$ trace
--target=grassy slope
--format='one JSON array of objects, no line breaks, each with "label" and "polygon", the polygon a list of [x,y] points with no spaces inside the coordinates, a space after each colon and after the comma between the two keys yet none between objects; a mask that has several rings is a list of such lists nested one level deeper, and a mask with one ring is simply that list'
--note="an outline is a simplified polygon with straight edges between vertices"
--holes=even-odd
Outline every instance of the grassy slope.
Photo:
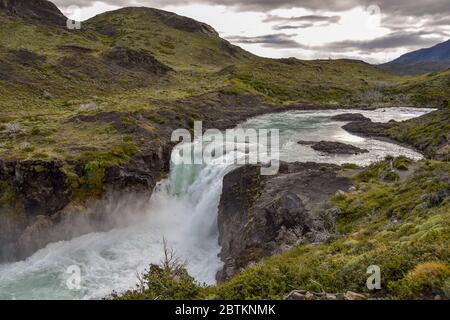
[{"label": "grassy slope", "polygon": [[[151,103],[152,99],[163,100],[174,100],[203,94],[207,92],[221,91],[233,94],[247,92],[264,96],[269,101],[277,104],[308,103],[331,105],[377,104],[406,104],[431,97],[432,102],[444,99],[449,90],[442,89],[448,79],[446,74],[433,76],[431,83],[429,78],[397,78],[363,62],[346,60],[330,61],[301,61],[294,59],[273,60],[257,57],[220,39],[213,31],[204,33],[183,31],[184,23],[195,27],[197,23],[178,16],[167,16],[159,11],[139,8],[128,8],[100,15],[84,23],[81,31],[72,32],[51,26],[38,25],[0,14],[0,98],[0,133],[2,140],[0,144],[0,158],[19,159],[62,159],[77,158],[79,154],[68,151],[69,146],[78,145],[91,135],[96,137],[92,144],[106,151],[119,146],[124,135],[102,124],[78,125],[66,121],[77,115],[105,111],[116,111],[131,113],[136,111],[161,110],[161,104]],[[103,57],[112,47],[126,47],[135,50],[144,50],[175,70],[164,76],[156,76],[133,70],[114,70]],[[18,61],[13,50],[26,50],[36,55],[39,62],[29,64]],[[5,127],[11,123],[19,123],[22,129],[21,135],[5,135]],[[80,104],[94,102],[102,108],[94,112],[80,111]],[[62,49],[61,46],[74,46],[90,49],[90,52],[78,52],[73,49]],[[54,96],[49,100],[46,92]]]},{"label": "grassy slope", "polygon": [[[154,299],[161,297],[168,299],[281,299],[294,289],[333,292],[345,292],[349,290],[365,293],[373,297],[395,299],[433,298],[437,295],[450,297],[450,207],[449,200],[450,164],[436,161],[422,161],[416,165],[400,157],[396,161],[389,160],[373,165],[355,175],[354,179],[357,183],[357,192],[336,196],[333,201],[341,210],[337,223],[337,233],[334,239],[325,244],[300,246],[284,254],[269,258],[243,271],[231,279],[214,287],[202,287],[184,275],[180,276],[180,269],[174,273],[170,268],[152,268],[144,278],[147,282],[144,290],[131,291],[114,298],[125,299]],[[368,291],[366,285],[366,269],[372,265],[379,265],[382,273],[382,290],[374,292]],[[400,176],[404,177],[402,181],[386,182]],[[392,161],[394,170],[390,169]]]},{"label": "grassy slope", "polygon": [[431,73],[414,77],[400,77],[396,85],[385,90],[387,95],[391,95],[398,96],[403,94],[407,95],[412,103],[425,106],[428,105],[434,105],[439,106],[444,101],[450,101],[450,70],[436,73]]}]

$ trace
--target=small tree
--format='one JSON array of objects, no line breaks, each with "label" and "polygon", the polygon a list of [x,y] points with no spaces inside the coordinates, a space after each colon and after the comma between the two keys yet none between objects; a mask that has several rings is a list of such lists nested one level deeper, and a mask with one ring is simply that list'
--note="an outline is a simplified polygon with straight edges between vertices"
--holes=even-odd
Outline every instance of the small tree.
[{"label": "small tree", "polygon": [[143,274],[138,276],[139,283],[136,289],[119,294],[114,291],[111,298],[121,300],[189,300],[196,299],[202,287],[194,278],[189,275],[186,269],[186,264],[177,257],[173,249],[169,247],[166,239],[163,239],[164,253],[164,257],[160,265],[151,264],[148,270],[145,270]]}]

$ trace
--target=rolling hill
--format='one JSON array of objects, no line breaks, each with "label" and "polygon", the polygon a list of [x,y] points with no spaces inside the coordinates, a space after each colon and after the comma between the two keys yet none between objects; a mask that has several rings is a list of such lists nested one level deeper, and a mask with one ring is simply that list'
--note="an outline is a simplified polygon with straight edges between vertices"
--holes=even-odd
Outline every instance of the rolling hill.
[{"label": "rolling hill", "polygon": [[[81,30],[68,30],[64,24],[65,18],[55,5],[46,0],[3,0],[0,5],[0,136],[0,158],[11,160],[47,160],[52,159],[88,162],[100,158],[102,166],[128,160],[126,152],[118,156],[110,153],[120,147],[124,138],[141,150],[156,147],[148,145],[148,137],[157,145],[167,138],[173,127],[188,127],[198,118],[223,127],[229,126],[243,118],[269,110],[310,105],[330,107],[345,106],[397,106],[402,105],[439,106],[450,99],[448,71],[429,76],[407,78],[396,77],[362,61],[350,60],[326,60],[304,61],[293,58],[285,59],[271,59],[258,57],[222,39],[212,27],[203,23],[165,11],[148,8],[126,8],[101,14],[83,23]],[[115,128],[109,127],[113,119]]]}]

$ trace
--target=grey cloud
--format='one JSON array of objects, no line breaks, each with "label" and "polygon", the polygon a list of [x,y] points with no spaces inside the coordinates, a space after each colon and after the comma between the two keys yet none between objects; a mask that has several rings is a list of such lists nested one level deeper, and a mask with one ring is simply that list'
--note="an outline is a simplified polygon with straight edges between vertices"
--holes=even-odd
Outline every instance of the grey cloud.
[{"label": "grey cloud", "polygon": [[[322,52],[327,51],[334,54],[353,51],[363,54],[368,54],[385,50],[400,48],[416,49],[421,47],[430,46],[448,39],[450,30],[450,0],[423,0],[417,1],[403,0],[285,0],[101,0],[108,4],[120,6],[144,6],[160,8],[170,5],[184,5],[198,3],[216,5],[222,5],[240,11],[254,11],[266,14],[275,9],[302,8],[312,10],[314,15],[286,18],[271,15],[267,15],[266,22],[273,25],[274,33],[258,37],[238,36],[228,38],[231,42],[245,44],[260,44],[266,47],[275,48],[307,49],[312,51]],[[291,30],[315,27],[339,22],[339,12],[359,7],[366,8],[372,5],[379,6],[382,16],[382,26],[392,32],[386,36],[366,41],[356,41],[350,40],[330,43],[319,47],[309,47],[295,41],[293,35],[285,34],[282,30]],[[92,5],[95,1],[89,0],[51,0],[63,9],[71,5],[83,7]]]},{"label": "grey cloud", "polygon": [[430,46],[438,43],[442,41],[442,38],[428,37],[426,32],[405,33],[397,32],[385,36],[366,41],[359,41],[349,40],[330,43],[323,45],[323,46],[311,48],[317,50],[327,50],[335,52],[340,52],[357,51],[361,53],[367,53],[380,52],[387,49],[406,48],[412,49]]},{"label": "grey cloud", "polygon": [[[314,0],[190,0],[138,0],[134,1],[126,0],[103,0],[103,2],[114,5],[123,6],[128,6],[133,3],[137,5],[153,6],[157,7],[169,5],[179,5],[193,3],[199,3],[230,6],[236,7],[242,10],[248,10],[266,12],[273,9],[298,7],[308,9],[322,11],[333,11],[335,12],[347,10],[360,6],[367,7],[371,5],[378,5],[384,13],[392,15],[409,16],[422,16],[425,14],[441,14],[450,13],[450,2],[447,0],[423,0],[419,1],[403,0],[344,0],[340,1],[332,0],[324,0],[320,1]],[[86,6],[92,5],[95,1],[89,0],[53,0],[56,4],[62,7],[66,7],[71,5]]]},{"label": "grey cloud", "polygon": [[[369,6],[378,5],[383,16],[383,26],[387,28],[392,28],[393,31],[407,27],[406,23],[411,20],[416,21],[420,19],[425,19],[424,27],[434,27],[436,30],[448,26],[450,13],[450,0],[422,0],[418,1],[404,0],[323,0],[319,1],[315,0],[101,0],[106,3],[119,6],[147,6],[160,8],[169,5],[183,5],[195,3],[199,3],[217,5],[222,5],[240,10],[248,10],[266,13],[273,9],[298,7],[312,10],[318,13],[314,15],[302,17],[295,23],[284,21],[282,25],[277,26],[277,30],[283,30],[312,27],[318,23],[333,23],[333,21],[324,21],[320,12],[339,12],[357,7],[363,7],[368,8]],[[53,0],[53,2],[63,9],[71,5],[76,5],[82,7],[91,6],[95,1],[91,0]],[[334,21],[338,21],[338,16],[333,16]]]},{"label": "grey cloud", "polygon": [[301,16],[293,17],[285,17],[269,15],[262,22],[274,22],[281,23],[273,28],[276,30],[280,30],[295,29],[315,27],[326,26],[332,24],[338,23],[342,17],[338,16],[312,15]]},{"label": "grey cloud", "polygon": [[303,23],[305,24],[297,25],[281,25],[273,27],[276,30],[291,30],[300,29],[309,28],[317,26],[319,26],[312,23]]},{"label": "grey cloud", "polygon": [[310,22],[308,23],[325,22],[334,23],[339,22],[340,18],[339,16],[333,16],[315,15],[311,15],[292,17],[284,17],[273,15],[269,15],[262,21],[267,22]]},{"label": "grey cloud", "polygon": [[283,49],[292,48],[305,48],[305,46],[292,39],[296,35],[292,35],[281,33],[271,34],[259,36],[252,37],[246,36],[233,36],[227,37],[227,41],[228,40],[234,43],[245,44],[261,44],[265,47],[276,48],[285,48]]}]

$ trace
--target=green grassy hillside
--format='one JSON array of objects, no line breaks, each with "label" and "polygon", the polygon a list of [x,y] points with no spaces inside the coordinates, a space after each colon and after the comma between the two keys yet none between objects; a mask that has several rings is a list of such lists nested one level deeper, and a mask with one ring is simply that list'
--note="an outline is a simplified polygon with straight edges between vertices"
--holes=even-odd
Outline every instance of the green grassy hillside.
[{"label": "green grassy hillside", "polygon": [[[127,136],[101,123],[77,125],[69,120],[83,114],[96,114],[102,112],[120,112],[132,119],[135,112],[161,112],[169,102],[196,97],[208,104],[213,92],[235,95],[246,94],[257,96],[275,105],[306,104],[333,105],[402,105],[416,103],[423,105],[441,102],[448,96],[448,73],[428,77],[410,78],[398,78],[360,61],[338,60],[301,61],[296,59],[269,59],[257,57],[225,41],[209,26],[181,16],[159,10],[142,8],[127,8],[102,14],[83,23],[81,30],[70,31],[60,26],[43,24],[7,14],[0,10],[0,119],[1,134],[0,157],[9,159],[52,158],[66,159],[71,155],[63,150],[65,146],[75,145],[90,136],[95,136],[94,145],[110,150],[118,145],[112,142],[123,139]],[[178,102],[177,107],[182,118],[189,118],[192,113],[192,106]],[[21,127],[17,134],[9,134],[11,125]],[[158,126],[150,121],[145,127],[152,132]],[[90,102],[97,105],[89,107]]]}]

